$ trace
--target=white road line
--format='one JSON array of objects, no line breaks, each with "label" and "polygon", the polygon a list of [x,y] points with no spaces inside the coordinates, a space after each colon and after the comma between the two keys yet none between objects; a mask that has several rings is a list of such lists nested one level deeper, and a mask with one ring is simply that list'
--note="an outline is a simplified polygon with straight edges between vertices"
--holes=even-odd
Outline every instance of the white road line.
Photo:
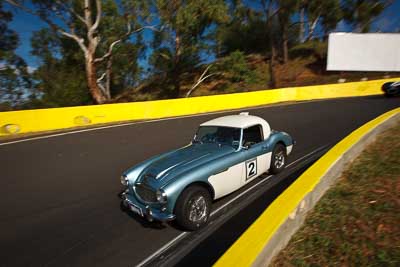
[{"label": "white road line", "polygon": [[157,256],[167,249],[171,246],[176,242],[182,238],[190,232],[183,232],[177,236],[155,252],[141,262],[137,265],[135,266],[139,267],[143,266],[146,264],[155,257]]},{"label": "white road line", "polygon": [[[173,245],[175,243],[181,239],[190,232],[183,232],[177,236],[155,252],[149,256],[137,265],[135,266],[139,267],[143,266]],[[220,207],[212,212],[210,215],[211,216],[215,215],[216,213],[230,204],[257,186],[269,180],[273,175],[269,175],[260,181],[241,193]],[[328,146],[329,145],[325,145],[325,146],[320,147],[292,162],[285,167],[287,168],[307,157],[308,157],[322,150]]]},{"label": "white road line", "polygon": [[[10,145],[12,144],[31,141],[38,140],[67,135],[93,131],[119,127],[130,126],[130,125],[150,123],[163,121],[180,119],[185,118],[196,117],[216,114],[240,112],[248,110],[252,110],[265,108],[269,108],[279,106],[285,106],[305,103],[303,102],[298,103],[285,103],[274,105],[267,105],[254,107],[250,107],[241,109],[228,110],[211,112],[197,114],[187,115],[177,117],[167,118],[156,119],[143,121],[139,121],[127,123],[112,125],[97,127],[93,125],[95,128],[85,129],[66,132],[36,137],[34,137],[1,143],[0,142],[0,146]],[[314,102],[313,100],[308,102]],[[67,130],[69,129],[64,129]]]}]

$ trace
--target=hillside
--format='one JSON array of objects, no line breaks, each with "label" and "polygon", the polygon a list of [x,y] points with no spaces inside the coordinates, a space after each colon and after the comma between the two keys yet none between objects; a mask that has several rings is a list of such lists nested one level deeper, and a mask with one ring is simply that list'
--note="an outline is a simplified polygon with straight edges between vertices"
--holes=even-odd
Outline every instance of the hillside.
[{"label": "hillside", "polygon": [[[278,60],[275,64],[274,70],[276,78],[276,88],[313,85],[376,79],[399,76],[399,73],[367,72],[340,72],[326,71],[326,43],[313,42],[306,44],[302,44],[291,49],[290,52],[290,59],[285,65]],[[268,59],[260,54],[255,54],[245,55],[238,51],[233,59],[228,57],[223,57],[212,63],[210,68],[206,75],[211,74],[213,75],[203,82],[192,92],[191,96],[200,96],[231,93],[236,93],[269,89],[269,83],[270,79]],[[167,77],[158,76],[152,77],[135,88],[126,91],[114,99],[113,103],[125,102],[154,100],[171,98],[164,86],[164,79]],[[190,88],[195,84],[208,65],[206,66],[201,66],[192,73],[185,73],[181,87],[180,97],[185,97]]]}]

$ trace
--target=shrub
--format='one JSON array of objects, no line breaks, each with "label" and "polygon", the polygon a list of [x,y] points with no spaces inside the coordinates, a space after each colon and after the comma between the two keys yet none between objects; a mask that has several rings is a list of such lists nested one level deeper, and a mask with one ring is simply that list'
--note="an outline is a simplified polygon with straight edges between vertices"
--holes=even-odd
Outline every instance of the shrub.
[{"label": "shrub", "polygon": [[256,74],[248,67],[244,53],[240,51],[233,52],[223,59],[222,66],[222,70],[227,74],[228,78],[231,82],[240,82],[253,83],[256,79]]}]

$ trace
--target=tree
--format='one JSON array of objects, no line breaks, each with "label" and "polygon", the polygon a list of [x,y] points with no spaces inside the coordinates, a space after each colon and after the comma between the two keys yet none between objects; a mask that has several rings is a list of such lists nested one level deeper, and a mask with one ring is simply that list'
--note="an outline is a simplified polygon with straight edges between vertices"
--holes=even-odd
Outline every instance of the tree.
[{"label": "tree", "polygon": [[340,5],[340,0],[323,0],[325,1],[317,0],[310,0],[306,1],[306,7],[308,19],[308,34],[304,41],[307,41],[313,38],[316,26],[320,23],[325,33],[326,33],[336,28],[337,25],[342,18],[342,13]]},{"label": "tree", "polygon": [[[86,0],[82,1],[74,0],[64,1],[54,0],[36,0],[32,1],[33,7],[32,9],[21,0],[5,0],[10,4],[32,14],[37,16],[48,24],[53,31],[60,36],[66,37],[74,41],[79,47],[84,55],[86,78],[87,85],[90,93],[95,103],[103,103],[110,99],[110,82],[114,48],[128,38],[132,33],[139,32],[146,28],[152,28],[148,26],[140,26],[141,15],[148,14],[145,12],[146,6],[146,1],[122,1],[122,8],[124,7],[130,12],[120,16],[114,24],[120,26],[118,21],[121,17],[125,20],[123,33],[113,39],[104,38],[105,36],[101,34],[101,23],[104,16],[104,12],[103,5],[110,7],[116,2],[108,0]],[[99,73],[99,64],[106,64],[104,73]],[[104,55],[98,56],[99,47],[103,47]],[[105,87],[103,81],[104,77],[106,80]],[[108,49],[104,49],[105,45]]]},{"label": "tree", "polygon": [[278,13],[279,11],[279,7],[274,6],[276,4],[274,0],[261,0],[261,4],[265,19],[266,27],[265,27],[269,42],[269,49],[270,53],[269,60],[269,72],[270,78],[269,87],[271,88],[275,88],[276,86],[276,77],[274,68],[275,66],[276,50],[275,46],[274,29],[274,25],[273,21],[275,17]]},{"label": "tree", "polygon": [[380,15],[387,5],[391,3],[390,1],[374,0],[345,0],[343,4],[344,17],[347,22],[353,25],[356,32],[369,32],[371,23],[374,18]]},{"label": "tree", "polygon": [[259,10],[255,10],[245,5],[240,1],[231,1],[228,15],[230,19],[225,23],[221,24],[217,29],[215,39],[217,40],[216,51],[217,56],[225,56],[236,51],[242,51],[247,54],[256,53],[264,54],[268,51],[268,46],[264,45],[269,42],[268,37],[265,33],[265,23],[262,18],[262,14]]},{"label": "tree", "polygon": [[87,89],[85,70],[85,65],[81,51],[74,41],[69,38],[61,37],[54,35],[52,31],[46,27],[32,34],[31,43],[31,54],[39,59],[42,64],[34,71],[33,76],[35,83],[35,90],[39,93],[39,97],[30,103],[31,108],[38,108],[59,107],[83,105],[92,103],[90,94]]},{"label": "tree", "polygon": [[155,34],[153,45],[154,51],[151,57],[150,62],[155,73],[161,73],[165,75],[167,84],[171,86],[170,92],[171,96],[178,97],[180,94],[182,75],[192,70],[200,61],[202,52],[206,52],[210,44],[209,36],[212,30],[211,26],[226,20],[226,6],[224,0],[157,0],[157,9],[160,21],[163,26],[163,31]]},{"label": "tree", "polygon": [[291,24],[291,17],[296,11],[297,4],[298,0],[278,0],[279,10],[278,14],[279,24],[281,28],[282,40],[282,41],[283,62],[287,64],[289,58],[288,53],[288,42],[289,36],[288,36],[290,24]]},{"label": "tree", "polygon": [[16,32],[8,28],[8,24],[12,19],[12,13],[3,10],[3,2],[0,0],[0,100],[4,108],[6,106],[11,109],[18,105],[24,99],[24,95],[27,95],[31,86],[30,76],[28,72],[28,68],[24,60],[15,53],[15,49],[18,47],[19,39]]}]

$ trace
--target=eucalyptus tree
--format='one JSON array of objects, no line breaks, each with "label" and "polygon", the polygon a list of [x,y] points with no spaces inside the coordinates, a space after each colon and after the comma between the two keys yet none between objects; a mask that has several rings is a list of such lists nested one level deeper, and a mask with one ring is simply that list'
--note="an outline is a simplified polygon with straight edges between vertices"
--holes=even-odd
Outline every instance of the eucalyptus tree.
[{"label": "eucalyptus tree", "polygon": [[[74,41],[83,53],[83,58],[85,65],[86,81],[91,97],[95,103],[103,103],[110,99],[111,67],[112,69],[113,56],[115,48],[129,38],[133,33],[137,33],[146,28],[153,28],[150,26],[142,26],[143,19],[148,13],[147,6],[149,1],[131,0],[114,1],[110,0],[69,0],[65,1],[55,0],[32,0],[30,6],[27,1],[19,0],[4,0],[8,3],[20,9],[37,16],[42,20],[47,23],[51,30],[60,38],[64,37]],[[112,19],[106,20],[105,18],[108,11],[113,14]],[[104,51],[101,55],[99,50]],[[117,7],[117,3],[122,4]]]},{"label": "eucalyptus tree", "polygon": [[343,13],[340,4],[340,0],[307,0],[306,3],[306,8],[308,20],[308,33],[304,40],[307,41],[314,38],[315,31],[317,24],[321,25],[323,32],[327,33],[335,29],[340,20],[343,18]]},{"label": "eucalyptus tree", "polygon": [[153,52],[151,56],[150,63],[155,73],[159,73],[164,75],[169,86],[170,96],[178,97],[180,94],[181,83],[183,75],[194,69],[201,60],[202,53],[206,53],[210,46],[212,41],[210,37],[215,29],[216,24],[226,21],[227,17],[227,8],[224,0],[157,0],[156,5],[160,23],[163,29],[161,32],[155,32],[153,43]]}]

